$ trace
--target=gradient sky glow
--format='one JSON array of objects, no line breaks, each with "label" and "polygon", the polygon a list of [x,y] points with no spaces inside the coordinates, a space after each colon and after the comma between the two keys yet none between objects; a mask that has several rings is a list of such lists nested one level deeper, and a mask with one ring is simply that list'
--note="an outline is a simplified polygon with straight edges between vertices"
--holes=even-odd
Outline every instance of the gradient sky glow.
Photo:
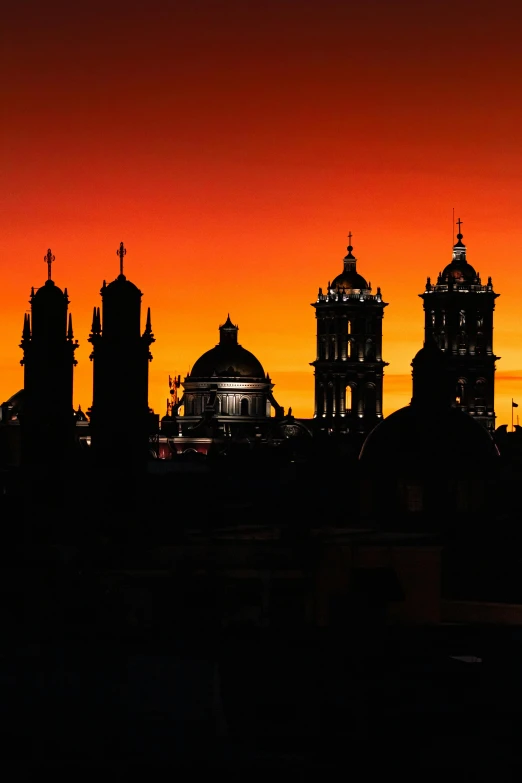
[{"label": "gradient sky glow", "polygon": [[495,321],[498,423],[511,421],[510,397],[522,403],[522,278],[519,267],[522,245],[522,104],[520,100],[522,12],[519,0],[402,0],[262,0],[211,0],[83,3],[19,0],[3,10],[0,31],[0,172],[0,246],[2,339],[0,346],[0,398],[5,399],[23,386],[19,344],[30,288],[45,282],[44,254],[50,246],[56,257],[52,278],[69,292],[78,349],[74,399],[88,409],[93,397],[88,337],[93,306],[100,304],[99,288],[118,274],[116,250],[122,239],[128,248],[124,271],[144,291],[143,306],[151,306],[156,343],[152,347],[150,404],[163,415],[170,374],[185,374],[201,353],[218,342],[218,326],[229,314],[240,327],[239,342],[257,355],[274,380],[276,399],[299,416],[312,416],[315,321],[311,301],[340,270],[350,229],[359,270],[386,299],[383,357],[388,363],[384,395],[385,414],[409,402],[411,396],[410,361],[423,342],[422,292],[427,275],[435,277],[451,258],[452,207],[462,219],[469,260],[498,293]]}]

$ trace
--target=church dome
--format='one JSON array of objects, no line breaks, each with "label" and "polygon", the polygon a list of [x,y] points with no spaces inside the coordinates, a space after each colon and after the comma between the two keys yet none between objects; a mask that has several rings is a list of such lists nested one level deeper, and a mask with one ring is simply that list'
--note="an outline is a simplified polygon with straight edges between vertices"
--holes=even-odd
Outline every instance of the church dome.
[{"label": "church dome", "polygon": [[135,284],[130,281],[121,273],[116,279],[107,285],[104,285],[102,291],[102,295],[109,295],[124,296],[129,294],[135,296],[141,296],[141,292]]},{"label": "church dome", "polygon": [[233,377],[242,376],[264,379],[265,375],[262,365],[254,355],[240,345],[232,346],[217,345],[203,354],[195,363],[190,374],[190,378],[203,377],[209,377],[213,375]]},{"label": "church dome", "polygon": [[347,248],[347,255],[343,258],[344,267],[343,271],[337,275],[329,287],[329,290],[338,293],[358,293],[362,290],[366,291],[370,289],[367,282],[357,271],[356,266],[357,260],[352,253],[353,247],[350,243]]},{"label": "church dome", "polygon": [[338,293],[350,293],[368,289],[367,281],[359,274],[355,270],[348,271],[344,271],[333,280],[331,287],[333,289]]},{"label": "church dome", "polygon": [[238,344],[237,339],[238,327],[232,323],[229,316],[226,322],[220,327],[220,343],[203,354],[195,363],[190,374],[190,378],[208,378],[214,375],[225,377],[247,377],[265,380],[265,373],[259,360],[249,351]]},{"label": "church dome", "polygon": [[474,268],[466,262],[456,263],[452,262],[446,266],[442,273],[442,280],[452,279],[456,283],[471,283],[476,279],[477,274]]},{"label": "church dome", "polygon": [[54,301],[59,302],[63,305],[64,296],[67,295],[49,278],[42,287],[38,288],[33,297],[33,302],[38,303],[42,301],[50,302]]},{"label": "church dome", "polygon": [[498,451],[492,439],[485,429],[469,415],[454,407],[430,410],[413,404],[402,408],[388,416],[371,431],[363,446],[360,456],[361,465],[366,469],[384,471],[388,474],[405,473],[410,474],[439,475],[445,479],[467,476],[488,467],[498,456]]},{"label": "church dome", "polygon": [[451,281],[455,283],[473,283],[477,278],[477,274],[474,268],[467,262],[466,255],[466,247],[462,241],[463,235],[459,232],[456,243],[453,247],[453,257],[451,263],[445,267],[441,275],[443,281]]}]

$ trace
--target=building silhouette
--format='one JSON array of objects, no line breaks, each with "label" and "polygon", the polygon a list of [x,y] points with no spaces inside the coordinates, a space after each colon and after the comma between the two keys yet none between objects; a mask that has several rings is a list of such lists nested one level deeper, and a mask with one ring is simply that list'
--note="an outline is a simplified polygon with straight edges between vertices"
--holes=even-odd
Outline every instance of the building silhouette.
[{"label": "building silhouette", "polygon": [[495,494],[491,489],[498,465],[498,451],[492,438],[479,424],[478,419],[470,416],[454,404],[453,378],[448,368],[452,360],[451,356],[437,347],[433,338],[428,337],[424,346],[412,360],[412,398],[410,404],[390,414],[367,436],[360,455],[361,475],[361,504],[364,516],[381,529],[458,534],[464,536],[481,532],[492,513]]},{"label": "building silhouette", "polygon": [[31,292],[30,300],[31,312],[25,314],[21,345],[23,356],[24,378],[23,399],[18,415],[21,431],[21,451],[22,461],[25,466],[38,466],[39,471],[52,472],[57,476],[71,458],[75,440],[75,422],[73,406],[73,369],[77,362],[74,357],[78,344],[73,335],[72,316],[67,317],[69,300],[67,290],[62,291],[51,278],[51,267],[55,257],[49,249],[44,259],[48,266],[48,278],[43,286]]},{"label": "building silhouette", "polygon": [[494,384],[495,380],[495,362],[499,357],[495,356],[493,348],[493,316],[496,298],[500,295],[494,292],[491,276],[483,286],[479,273],[468,263],[459,221],[459,230],[451,261],[438,276],[436,284],[428,277],[425,290],[420,296],[423,300],[425,319],[425,337],[427,342],[433,338],[440,349],[451,357],[447,371],[451,376],[453,388],[452,399],[457,406],[475,418],[493,435],[495,426]]},{"label": "building silhouette", "polygon": [[[281,438],[281,427],[287,427],[291,424],[273,394],[274,384],[257,357],[238,343],[239,326],[233,324],[228,314],[226,322],[219,326],[220,339],[219,343],[199,357],[182,382],[181,378],[170,380],[172,400],[167,402],[167,415],[162,418],[159,453],[163,457],[178,454],[197,453],[207,455],[213,446],[222,452],[226,446],[240,442],[244,445]],[[181,396],[177,393],[178,387],[184,387]],[[303,428],[296,424],[301,434]],[[178,414],[183,407],[183,415]]]},{"label": "building silhouette", "polygon": [[111,473],[119,471],[130,476],[145,470],[149,452],[149,438],[151,431],[151,414],[148,402],[149,363],[152,358],[150,346],[154,340],[152,331],[150,309],[148,309],[145,330],[141,334],[141,304],[142,292],[123,274],[123,261],[126,251],[122,241],[117,254],[120,259],[120,273],[116,279],[107,285],[104,281],[101,291],[102,309],[95,307],[89,340],[93,347],[91,358],[93,365],[93,399],[90,414],[91,446],[95,463],[104,468],[109,467]]},{"label": "building silhouette", "polygon": [[280,407],[275,402],[272,392],[273,384],[257,358],[238,343],[238,326],[233,324],[228,316],[226,322],[219,327],[220,339],[219,344],[202,355],[196,362],[183,382],[185,417],[198,416],[210,411],[218,416],[232,417],[235,421],[239,416],[248,421],[258,419],[262,421],[271,416],[271,409],[273,404],[277,412]]},{"label": "building silhouette", "polygon": [[315,400],[314,417],[316,426],[320,431],[366,434],[382,419],[383,381],[383,371],[387,363],[382,360],[382,320],[387,303],[383,301],[380,288],[373,295],[371,285],[357,271],[357,259],[352,255],[353,246],[349,244],[343,271],[328,286],[325,294],[320,287],[317,299],[312,305],[315,309],[317,322],[317,358],[310,364],[314,367],[315,383]]}]

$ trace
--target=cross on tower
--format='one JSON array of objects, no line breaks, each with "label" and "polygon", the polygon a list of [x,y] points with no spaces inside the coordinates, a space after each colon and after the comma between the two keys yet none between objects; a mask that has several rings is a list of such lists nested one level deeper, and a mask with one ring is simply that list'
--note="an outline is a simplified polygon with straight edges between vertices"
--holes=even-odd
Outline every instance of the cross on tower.
[{"label": "cross on tower", "polygon": [[123,259],[126,254],[127,251],[125,247],[123,242],[120,242],[120,246],[118,250],[116,252],[120,259],[120,275],[124,276],[123,275]]},{"label": "cross on tower", "polygon": [[55,257],[52,253],[51,249],[49,249],[44,257],[44,262],[47,263],[48,267],[48,280],[51,280],[51,266],[54,261],[55,261]]},{"label": "cross on tower", "polygon": [[352,232],[350,231],[348,235],[349,243],[351,245]]},{"label": "cross on tower", "polygon": [[459,235],[461,232],[461,225],[463,222],[459,217],[457,221],[456,222],[456,223],[459,227]]}]

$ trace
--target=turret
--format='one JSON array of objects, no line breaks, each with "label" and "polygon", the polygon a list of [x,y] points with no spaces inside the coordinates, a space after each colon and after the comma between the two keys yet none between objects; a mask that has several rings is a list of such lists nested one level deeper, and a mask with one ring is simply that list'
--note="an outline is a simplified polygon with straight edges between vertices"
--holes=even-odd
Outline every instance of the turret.
[{"label": "turret", "polygon": [[25,313],[24,318],[21,346],[23,351],[24,381],[24,404],[20,418],[22,429],[22,458],[25,465],[39,464],[43,472],[50,469],[57,477],[60,473],[60,467],[68,463],[74,444],[73,379],[73,368],[76,363],[74,355],[78,345],[73,336],[71,314],[67,320],[68,300],[67,290],[63,291],[57,287],[51,277],[51,267],[56,258],[49,249],[43,260],[48,264],[48,275],[44,285],[36,290],[32,286],[30,300],[31,314]]},{"label": "turret", "polygon": [[149,448],[150,413],[148,403],[148,365],[152,358],[149,348],[154,341],[152,330],[150,308],[148,309],[145,329],[142,335],[140,322],[142,292],[123,274],[123,260],[127,251],[121,242],[117,254],[120,260],[120,273],[116,279],[107,285],[104,280],[101,290],[102,308],[94,307],[90,339],[93,349],[90,357],[93,362],[93,402],[91,410],[92,447],[97,463],[111,475],[116,471],[131,473],[142,473],[145,469]]}]

